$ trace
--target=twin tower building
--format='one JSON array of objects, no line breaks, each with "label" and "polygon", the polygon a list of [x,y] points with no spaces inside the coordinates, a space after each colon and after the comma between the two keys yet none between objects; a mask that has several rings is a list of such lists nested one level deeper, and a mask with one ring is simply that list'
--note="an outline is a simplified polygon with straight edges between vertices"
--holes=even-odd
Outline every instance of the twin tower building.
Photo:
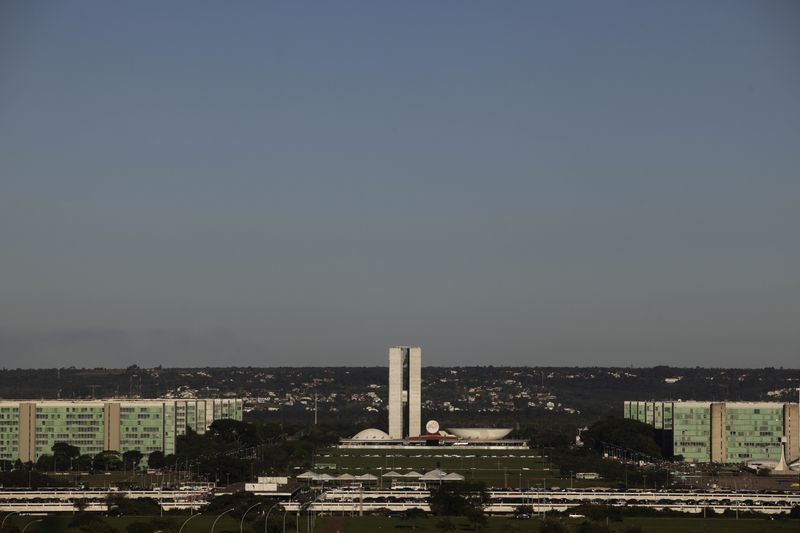
[{"label": "twin tower building", "polygon": [[402,439],[408,437],[415,437],[421,435],[421,348],[400,346],[389,348],[389,394],[388,399],[389,437],[393,439]]}]

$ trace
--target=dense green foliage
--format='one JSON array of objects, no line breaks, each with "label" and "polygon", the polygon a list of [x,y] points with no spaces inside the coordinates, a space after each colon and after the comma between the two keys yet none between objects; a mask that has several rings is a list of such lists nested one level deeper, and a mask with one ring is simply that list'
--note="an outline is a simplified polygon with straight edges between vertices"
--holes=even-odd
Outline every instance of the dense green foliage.
[{"label": "dense green foliage", "polygon": [[136,450],[127,450],[122,455],[122,461],[125,468],[134,468],[138,467],[143,457],[143,455],[140,451]]},{"label": "dense green foliage", "polygon": [[474,516],[474,510],[480,508],[487,500],[486,486],[481,483],[448,483],[443,484],[433,491],[429,501],[431,510],[434,515],[441,516]]},{"label": "dense green foliage", "polygon": [[54,458],[55,469],[63,471],[75,466],[80,456],[80,448],[64,442],[58,442],[53,445],[52,450]]},{"label": "dense green foliage", "polygon": [[315,449],[337,442],[339,437],[336,432],[321,428],[292,437],[285,435],[279,426],[272,424],[255,424],[231,420],[216,420],[205,434],[199,434],[191,430],[177,439],[176,454],[164,457],[164,466],[168,468],[188,469],[197,473],[202,477],[225,484],[250,479],[256,473],[282,473],[295,466],[310,468]]},{"label": "dense green foliage", "polygon": [[583,436],[585,443],[599,451],[603,449],[603,444],[613,444],[629,450],[639,452],[657,458],[662,456],[660,447],[656,439],[656,431],[652,426],[635,420],[611,417],[607,417],[592,424]]},{"label": "dense green foliage", "polygon": [[93,466],[95,470],[106,471],[112,471],[121,470],[123,467],[123,463],[119,452],[107,450],[96,454],[93,459]]}]

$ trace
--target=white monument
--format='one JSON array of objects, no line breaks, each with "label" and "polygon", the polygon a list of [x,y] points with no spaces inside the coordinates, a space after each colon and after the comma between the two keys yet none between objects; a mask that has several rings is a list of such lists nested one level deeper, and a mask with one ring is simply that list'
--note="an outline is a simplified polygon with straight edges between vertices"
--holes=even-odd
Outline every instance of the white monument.
[{"label": "white monument", "polygon": [[398,439],[413,436],[419,436],[421,432],[421,347],[392,347],[389,351],[389,397],[388,401],[389,417],[389,436],[394,439]]}]

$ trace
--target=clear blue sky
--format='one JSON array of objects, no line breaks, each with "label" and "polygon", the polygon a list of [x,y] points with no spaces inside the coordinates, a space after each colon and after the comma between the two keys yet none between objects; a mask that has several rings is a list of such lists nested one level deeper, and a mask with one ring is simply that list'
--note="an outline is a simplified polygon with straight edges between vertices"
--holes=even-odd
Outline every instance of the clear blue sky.
[{"label": "clear blue sky", "polygon": [[0,366],[247,365],[383,365],[392,344],[420,344],[427,364],[798,366],[800,359],[800,1],[540,2],[6,2],[0,11]]}]

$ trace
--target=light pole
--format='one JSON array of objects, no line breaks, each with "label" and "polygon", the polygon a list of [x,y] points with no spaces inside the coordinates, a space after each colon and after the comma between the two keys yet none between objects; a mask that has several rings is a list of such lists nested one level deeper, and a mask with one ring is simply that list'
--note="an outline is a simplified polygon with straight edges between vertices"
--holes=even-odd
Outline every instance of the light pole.
[{"label": "light pole", "polygon": [[192,519],[196,517],[201,515],[203,513],[198,513],[192,515],[185,520],[181,526],[178,531],[178,533],[181,533],[185,525]]},{"label": "light pole", "polygon": [[221,517],[235,510],[235,508],[231,508],[219,514],[216,518],[212,524],[211,533],[213,533],[215,528],[216,524]]},{"label": "light pole", "polygon": [[25,533],[29,526],[35,523],[38,523],[43,522],[43,519],[39,519],[30,522],[27,524],[25,526],[22,530],[22,533]]},{"label": "light pole", "polygon": [[286,518],[289,511],[289,509],[286,509],[283,516],[283,533],[286,533]]},{"label": "light pole", "polygon": [[250,507],[244,512],[240,521],[240,533],[243,533],[243,525],[246,514],[251,510],[256,507],[263,504],[261,503],[263,502],[258,502]]},{"label": "light pole", "polygon": [[312,502],[307,502],[305,503],[300,505],[298,509],[297,515],[296,532],[300,533],[300,520],[302,512],[304,506],[310,506]]},{"label": "light pole", "polygon": [[0,530],[2,530],[7,519],[11,516],[15,514],[19,514],[21,512],[19,511],[12,511],[3,518],[2,522],[0,522]]},{"label": "light pole", "polygon": [[279,503],[275,503],[275,504],[271,506],[268,510],[266,514],[265,521],[264,529],[264,533],[267,533],[268,529],[268,519],[271,512],[275,507],[279,506]]}]

